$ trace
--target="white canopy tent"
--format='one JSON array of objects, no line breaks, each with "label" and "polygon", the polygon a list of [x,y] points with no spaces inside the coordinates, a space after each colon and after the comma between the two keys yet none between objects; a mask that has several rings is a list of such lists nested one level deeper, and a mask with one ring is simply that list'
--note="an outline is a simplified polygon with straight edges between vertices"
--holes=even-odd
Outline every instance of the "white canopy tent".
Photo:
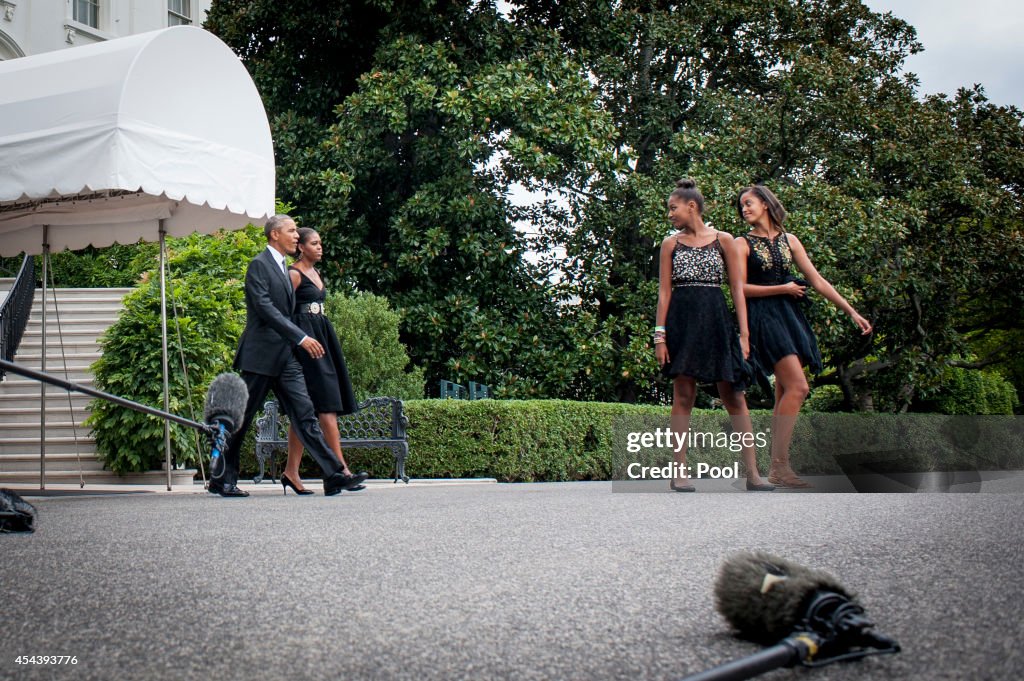
[{"label": "white canopy tent", "polygon": [[[233,52],[215,36],[197,27],[180,26],[91,45],[0,62],[0,256],[43,254],[43,371],[45,367],[47,264],[50,251],[140,241],[160,241],[164,366],[164,402],[167,409],[166,302],[164,279],[164,239],[167,234],[178,236],[239,228],[273,214],[275,174],[272,140],[262,101],[247,71]],[[41,408],[41,459],[45,462],[45,410]],[[170,486],[169,429],[164,432]]]}]

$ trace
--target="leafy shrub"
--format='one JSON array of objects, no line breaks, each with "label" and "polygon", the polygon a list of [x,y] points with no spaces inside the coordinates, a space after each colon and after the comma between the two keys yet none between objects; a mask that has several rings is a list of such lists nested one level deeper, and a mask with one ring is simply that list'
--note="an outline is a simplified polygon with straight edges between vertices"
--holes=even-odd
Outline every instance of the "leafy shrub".
[{"label": "leafy shrub", "polygon": [[[101,248],[88,247],[77,251],[65,251],[52,254],[50,260],[53,282],[60,287],[102,288],[117,287],[130,287],[136,285],[141,275],[155,266],[158,257],[159,249],[158,244],[141,242],[137,244],[115,245]],[[37,273],[41,273],[41,261],[37,255]]]},{"label": "leafy shrub", "polygon": [[807,412],[833,412],[842,411],[844,403],[844,397],[841,388],[836,385],[828,384],[814,387],[803,405],[801,410]]},{"label": "leafy shrub", "polygon": [[943,372],[940,385],[929,402],[924,404],[940,413],[954,415],[981,415],[1012,414],[1019,401],[1014,386],[996,371],[947,367]]},{"label": "leafy shrub", "polygon": [[[144,272],[154,267],[158,256],[158,244],[141,242],[137,244],[122,245],[118,244],[102,248],[89,247],[76,251],[66,251],[51,253],[47,278],[57,287],[82,288],[121,288],[135,286]],[[16,276],[24,257],[20,256],[0,258],[0,276],[11,277]],[[42,280],[42,256],[34,256],[37,282]]]},{"label": "leafy shrub", "polygon": [[339,292],[328,293],[326,310],[340,340],[357,400],[361,401],[372,396],[389,396],[401,399],[415,399],[424,397],[424,370],[415,366],[406,372],[410,360],[406,349],[399,341],[398,329],[400,317],[385,298],[368,293],[359,293],[349,296]]}]

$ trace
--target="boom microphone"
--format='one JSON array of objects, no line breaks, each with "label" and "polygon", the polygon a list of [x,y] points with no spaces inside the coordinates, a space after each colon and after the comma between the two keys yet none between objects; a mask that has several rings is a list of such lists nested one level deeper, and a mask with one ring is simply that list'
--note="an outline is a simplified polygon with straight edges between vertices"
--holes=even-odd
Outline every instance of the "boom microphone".
[{"label": "boom microphone", "polygon": [[238,375],[231,373],[222,373],[211,382],[206,398],[204,409],[204,421],[213,428],[210,432],[212,441],[211,456],[211,478],[219,478],[224,474],[224,464],[222,454],[227,445],[227,438],[243,423],[248,397],[246,383]]},{"label": "boom microphone", "polygon": [[722,565],[714,590],[717,610],[739,633],[741,637],[764,644],[772,644],[792,633],[804,617],[809,597],[819,590],[834,593],[849,601],[854,597],[830,575],[763,552],[742,552],[728,558]]},{"label": "boom microphone", "polygon": [[232,433],[242,422],[248,398],[247,386],[241,377],[233,373],[222,373],[213,380],[209,387],[204,408],[204,421],[210,425],[222,424]]},{"label": "boom microphone", "polygon": [[776,644],[759,653],[686,678],[686,681],[738,681],[775,669],[800,665],[814,667],[875,654],[899,653],[900,647],[896,641],[872,631],[875,624],[865,617],[863,609],[849,592],[830,575],[763,552],[742,552],[727,559],[723,564],[714,588],[717,609],[743,638],[766,644]]}]

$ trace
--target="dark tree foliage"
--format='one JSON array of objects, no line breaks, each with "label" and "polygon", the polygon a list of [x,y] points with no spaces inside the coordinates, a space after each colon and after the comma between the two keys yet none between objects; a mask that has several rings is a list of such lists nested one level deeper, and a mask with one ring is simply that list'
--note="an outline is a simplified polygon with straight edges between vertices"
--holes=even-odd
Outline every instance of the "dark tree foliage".
[{"label": "dark tree foliage", "polygon": [[569,392],[579,369],[571,328],[559,322],[560,310],[545,271],[524,257],[532,243],[516,226],[522,218],[552,218],[546,206],[519,207],[506,198],[512,184],[548,189],[586,185],[600,167],[610,167],[611,125],[597,108],[587,78],[548,34],[526,42],[491,11],[481,10],[466,16],[476,40],[457,45],[400,38],[379,50],[374,70],[362,76],[358,90],[339,108],[339,121],[328,129],[322,144],[308,150],[299,171],[282,179],[291,185],[304,218],[320,226],[337,276],[359,289],[385,293],[403,313],[403,337],[415,360],[426,365],[430,379],[476,380],[497,387],[501,395],[555,395]]},{"label": "dark tree foliage", "polygon": [[[295,152],[319,141],[325,127],[333,123],[337,106],[355,90],[358,78],[371,68],[376,50],[393,36],[411,31],[435,40],[450,35],[471,2],[464,0],[299,0],[283,3],[272,0],[213,0],[204,27],[214,33],[239,55],[257,85],[270,121],[279,167],[285,170],[290,167]],[[285,187],[278,191],[285,202],[293,198]]]}]

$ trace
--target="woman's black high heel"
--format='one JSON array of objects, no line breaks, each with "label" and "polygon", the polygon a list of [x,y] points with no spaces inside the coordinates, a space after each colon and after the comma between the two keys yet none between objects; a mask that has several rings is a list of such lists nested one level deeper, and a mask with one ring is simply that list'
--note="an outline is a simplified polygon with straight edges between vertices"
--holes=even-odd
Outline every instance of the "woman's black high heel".
[{"label": "woman's black high heel", "polygon": [[280,479],[283,487],[283,494],[287,495],[287,487],[291,487],[297,495],[311,495],[315,493],[311,490],[307,489],[298,489],[292,480],[291,480],[282,472]]}]

